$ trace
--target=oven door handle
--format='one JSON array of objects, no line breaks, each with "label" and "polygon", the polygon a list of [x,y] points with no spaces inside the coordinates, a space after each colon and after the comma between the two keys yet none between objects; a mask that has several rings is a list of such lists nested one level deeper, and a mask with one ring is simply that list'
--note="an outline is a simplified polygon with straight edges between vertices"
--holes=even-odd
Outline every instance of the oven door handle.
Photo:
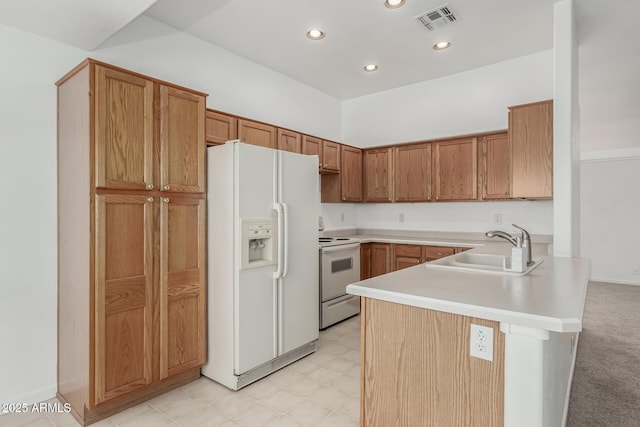
[{"label": "oven door handle", "polygon": [[359,241],[358,243],[354,243],[350,244],[333,246],[329,247],[322,248],[322,252],[324,253],[339,252],[351,250],[358,248],[359,248],[360,244]]}]

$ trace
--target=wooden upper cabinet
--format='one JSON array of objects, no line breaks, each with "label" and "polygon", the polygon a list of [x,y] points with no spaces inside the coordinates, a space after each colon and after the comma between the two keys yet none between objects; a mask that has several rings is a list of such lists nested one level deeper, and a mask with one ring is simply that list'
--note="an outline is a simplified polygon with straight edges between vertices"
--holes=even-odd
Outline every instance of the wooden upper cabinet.
[{"label": "wooden upper cabinet", "polygon": [[276,127],[265,124],[242,119],[238,120],[238,138],[243,142],[251,144],[270,148],[277,149],[277,131]]},{"label": "wooden upper cabinet", "polygon": [[553,100],[535,103],[509,107],[509,138],[511,149],[512,197],[517,198],[531,198],[548,199],[553,197]]},{"label": "wooden upper cabinet", "polygon": [[341,187],[341,200],[348,202],[362,202],[362,150],[360,149],[348,146],[342,145],[341,150],[341,171],[340,175]]},{"label": "wooden upper cabinet", "polygon": [[162,197],[160,203],[160,380],[199,366],[205,363],[206,336],[205,331],[206,320],[205,243],[205,200],[201,198],[185,197]]},{"label": "wooden upper cabinet", "polygon": [[413,145],[399,146],[394,148],[394,182],[395,186],[394,197],[394,201],[399,202],[422,202],[431,200],[431,144],[417,144]]},{"label": "wooden upper cabinet", "polygon": [[302,139],[301,134],[291,131],[284,129],[278,129],[277,136],[277,149],[282,150],[298,153],[302,153]]},{"label": "wooden upper cabinet", "polygon": [[95,248],[95,316],[94,347],[91,352],[95,355],[95,403],[101,403],[144,387],[152,382],[153,356],[152,342],[153,332],[153,200],[144,195],[133,196],[115,195],[97,195],[96,199]]},{"label": "wooden upper cabinet", "polygon": [[95,66],[95,80],[94,84],[96,120],[94,125],[95,147],[95,185],[99,188],[137,190],[154,188],[153,166],[154,117],[153,102],[154,83],[144,78],[101,66]]},{"label": "wooden upper cabinet", "polygon": [[480,141],[481,145],[479,160],[479,183],[482,200],[495,199],[506,199],[510,198],[511,192],[511,151],[507,132],[498,134],[483,136]]},{"label": "wooden upper cabinet", "polygon": [[322,147],[323,141],[319,138],[314,137],[306,135],[302,135],[302,154],[311,155],[317,155],[319,159],[319,169],[323,168],[322,167]]},{"label": "wooden upper cabinet", "polygon": [[465,138],[460,139],[443,141],[433,143],[432,152],[433,177],[432,181],[435,200],[439,201],[454,200],[477,200],[477,138]]},{"label": "wooden upper cabinet", "polygon": [[364,180],[364,202],[391,202],[393,199],[393,148],[385,148],[383,149],[369,149],[364,151],[363,158]]},{"label": "wooden upper cabinet", "polygon": [[207,145],[218,145],[223,144],[227,141],[237,139],[237,132],[238,128],[237,119],[234,117],[208,110],[206,113],[206,141]]},{"label": "wooden upper cabinet", "polygon": [[203,193],[205,189],[205,156],[206,152],[205,131],[205,97],[197,94],[171,87],[160,85],[160,185],[160,191]]},{"label": "wooden upper cabinet", "polygon": [[322,149],[322,171],[327,172],[340,172],[341,162],[341,144],[334,142],[323,140]]}]

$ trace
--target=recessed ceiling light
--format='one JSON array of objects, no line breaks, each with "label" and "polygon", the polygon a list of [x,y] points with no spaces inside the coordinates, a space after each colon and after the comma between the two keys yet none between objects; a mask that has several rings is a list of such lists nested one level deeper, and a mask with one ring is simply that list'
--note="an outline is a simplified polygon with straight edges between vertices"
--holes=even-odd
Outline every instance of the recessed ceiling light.
[{"label": "recessed ceiling light", "polygon": [[451,45],[451,43],[447,41],[442,41],[437,43],[433,46],[434,51],[435,50],[443,50],[449,48]]},{"label": "recessed ceiling light", "polygon": [[378,66],[374,64],[369,64],[363,67],[365,71],[369,72],[373,72],[378,70]]},{"label": "recessed ceiling light", "polygon": [[390,9],[398,8],[404,5],[405,1],[406,0],[386,0],[384,4],[386,8],[392,8]]},{"label": "recessed ceiling light", "polygon": [[310,39],[315,40],[319,40],[324,38],[325,34],[324,32],[318,29],[310,29],[306,34],[306,36]]}]

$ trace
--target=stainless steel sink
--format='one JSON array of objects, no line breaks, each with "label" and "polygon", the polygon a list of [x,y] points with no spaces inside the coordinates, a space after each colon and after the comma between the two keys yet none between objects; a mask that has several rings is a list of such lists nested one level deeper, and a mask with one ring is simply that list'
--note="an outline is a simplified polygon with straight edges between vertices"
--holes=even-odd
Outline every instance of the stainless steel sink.
[{"label": "stainless steel sink", "polygon": [[509,271],[504,269],[504,262],[505,256],[501,255],[483,254],[463,252],[462,253],[439,259],[425,264],[426,268],[442,269],[454,271],[462,271],[484,273],[500,275],[518,276],[522,276],[526,275],[542,263],[542,259],[534,259],[532,265],[522,272]]}]

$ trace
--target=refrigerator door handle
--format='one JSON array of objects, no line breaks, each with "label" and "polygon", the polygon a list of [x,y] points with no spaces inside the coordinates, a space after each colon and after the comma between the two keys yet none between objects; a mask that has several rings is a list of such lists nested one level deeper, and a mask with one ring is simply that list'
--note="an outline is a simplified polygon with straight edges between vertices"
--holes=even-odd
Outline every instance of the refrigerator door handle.
[{"label": "refrigerator door handle", "polygon": [[286,277],[288,272],[289,246],[289,222],[288,207],[286,203],[281,203],[282,208],[283,212],[283,220],[284,230],[282,243],[283,249],[283,259],[282,257],[283,264],[282,273],[281,277]]},{"label": "refrigerator door handle", "polygon": [[280,203],[274,203],[273,208],[277,214],[277,229],[278,227],[277,236],[277,270],[273,274],[273,279],[279,279],[283,277],[283,262],[282,255],[283,251],[284,235],[284,230],[285,226],[284,221],[284,214],[283,205]]}]

